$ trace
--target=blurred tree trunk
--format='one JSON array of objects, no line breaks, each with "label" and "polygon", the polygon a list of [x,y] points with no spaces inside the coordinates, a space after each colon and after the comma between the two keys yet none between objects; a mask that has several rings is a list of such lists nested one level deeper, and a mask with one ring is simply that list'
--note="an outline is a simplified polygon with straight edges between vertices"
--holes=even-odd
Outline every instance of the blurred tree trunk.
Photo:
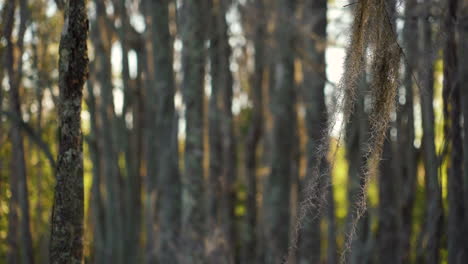
[{"label": "blurred tree trunk", "polygon": [[143,55],[137,59],[141,59],[144,70],[145,79],[144,84],[144,96],[145,109],[144,132],[146,173],[144,182],[145,186],[145,200],[144,204],[145,220],[145,254],[144,259],[147,264],[156,263],[158,250],[156,243],[158,230],[157,227],[157,201],[159,197],[158,178],[158,147],[157,114],[159,101],[155,84],[156,82],[156,71],[154,63],[156,63],[156,56],[153,50],[153,33],[156,29],[153,29],[153,23],[156,18],[156,14],[153,14],[153,1],[147,0],[143,0],[140,4],[141,11],[145,17],[147,31],[144,35],[143,51]]},{"label": "blurred tree trunk", "polygon": [[264,60],[265,52],[266,22],[266,17],[264,5],[264,0],[255,0],[252,6],[253,12],[255,18],[253,43],[255,51],[254,58],[254,70],[252,78],[250,95],[252,102],[252,119],[249,125],[245,146],[245,160],[247,183],[247,204],[245,220],[245,239],[243,242],[243,258],[242,263],[259,262],[258,248],[258,220],[257,215],[258,211],[257,200],[258,185],[257,180],[257,169],[259,161],[257,153],[263,132],[263,96],[262,92],[265,70],[265,64]]},{"label": "blurred tree trunk", "polygon": [[122,223],[122,205],[124,200],[120,191],[120,184],[121,180],[118,162],[118,149],[119,145],[116,143],[119,130],[117,126],[114,103],[112,75],[111,53],[113,34],[106,12],[106,6],[105,2],[95,0],[96,10],[96,19],[93,23],[91,29],[91,40],[95,49],[94,65],[96,73],[96,79],[99,89],[100,100],[98,106],[98,115],[101,126],[101,137],[98,141],[101,155],[104,194],[103,199],[105,214],[104,248],[105,258],[108,262],[119,263],[123,260],[123,255]]},{"label": "blurred tree trunk", "polygon": [[156,162],[157,173],[148,170],[148,176],[155,177],[159,177],[157,181],[160,186],[158,197],[159,236],[158,263],[178,263],[178,246],[177,242],[181,225],[181,187],[178,166],[178,159],[177,118],[174,105],[174,96],[175,92],[173,66],[173,56],[172,41],[169,30],[169,6],[168,1],[162,0],[152,1],[152,39],[154,64],[155,69],[154,74],[154,86],[151,88],[157,96],[150,99],[156,102],[156,121],[148,120],[148,122],[156,122],[155,131],[149,131],[148,137],[158,141],[157,144],[158,157],[150,157],[151,159],[147,162]]},{"label": "blurred tree trunk", "polygon": [[410,242],[412,234],[413,216],[413,212],[415,196],[417,159],[414,144],[415,137],[413,101],[413,89],[414,85],[413,78],[417,68],[417,64],[414,59],[418,57],[418,42],[413,40],[418,39],[418,26],[415,11],[418,3],[414,0],[407,0],[405,6],[405,23],[403,31],[403,35],[406,57],[411,59],[405,60],[405,70],[403,83],[404,87],[404,103],[400,102],[400,110],[398,114],[398,143],[397,151],[400,155],[396,155],[400,168],[400,183],[403,191],[400,197],[401,215],[401,229],[400,233],[401,239],[400,244],[401,256],[400,263],[409,263],[411,258],[411,246]]},{"label": "blurred tree trunk", "polygon": [[204,16],[205,12],[206,2],[185,1],[182,5],[180,14],[181,24],[180,30],[183,48],[182,53],[182,66],[183,76],[182,87],[185,106],[186,132],[185,153],[185,168],[183,182],[183,217],[182,219],[185,242],[184,262],[189,263],[205,263],[204,241],[206,233],[205,226],[206,228],[205,218],[204,177],[203,161],[204,153],[203,141],[204,125],[204,88],[205,66],[205,29],[206,25]]},{"label": "blurred tree trunk", "polygon": [[[351,228],[350,224],[356,212],[354,205],[359,198],[360,192],[363,185],[362,170],[366,163],[364,156],[365,152],[365,147],[368,137],[368,119],[364,104],[365,100],[366,91],[368,87],[365,74],[363,74],[360,81],[356,104],[354,112],[351,116],[346,128],[346,156],[349,165],[348,170],[348,213],[346,219],[347,224],[346,229],[349,234]],[[356,234],[356,238],[351,245],[350,256],[350,264],[359,264],[368,263],[370,259],[369,246],[371,239],[370,235],[369,218],[368,212],[366,212],[362,219],[358,223]]]},{"label": "blurred tree trunk", "polygon": [[52,216],[52,226],[50,252],[50,263],[83,263],[83,224],[84,210],[83,171],[81,117],[82,88],[88,73],[87,41],[88,25],[85,0],[69,1],[65,9],[65,23],[61,37],[59,52],[60,56],[59,67],[59,86],[60,90],[59,119],[59,147],[54,204]]},{"label": "blurred tree trunk", "polygon": [[215,234],[211,234],[215,240],[212,242],[218,245],[225,245],[220,248],[221,252],[216,253],[217,249],[211,255],[224,258],[223,263],[232,263],[237,257],[237,247],[235,227],[234,204],[235,206],[235,191],[234,187],[236,156],[232,110],[233,81],[230,66],[231,48],[229,44],[226,16],[229,6],[229,1],[222,0],[218,1],[210,0],[211,14],[210,50],[211,68],[211,90],[209,118],[210,120],[210,191],[209,204],[210,217],[213,221],[211,226],[220,228],[221,236],[219,237]]},{"label": "blurred tree trunk", "polygon": [[399,247],[399,215],[397,193],[397,189],[399,185],[397,177],[398,175],[394,168],[394,152],[392,148],[392,142],[389,134],[385,141],[383,149],[382,159],[380,163],[379,184],[379,198],[377,243],[379,263],[386,264],[390,264],[399,263],[400,256]]},{"label": "blurred tree trunk", "polygon": [[[458,75],[460,86],[461,91],[463,118],[464,122],[463,129],[463,142],[464,162],[463,160],[464,168],[464,184],[465,206],[466,211],[468,208],[468,90],[467,86],[468,82],[468,17],[468,1],[462,1],[460,11],[459,37],[458,46],[460,62]],[[466,232],[468,232],[468,213],[465,211],[465,220]]]},{"label": "blurred tree trunk", "polygon": [[102,177],[102,169],[101,152],[99,148],[98,143],[101,137],[97,117],[97,102],[95,93],[96,85],[95,72],[93,63],[90,63],[89,68],[89,78],[87,82],[87,95],[86,102],[90,116],[90,133],[87,141],[90,151],[90,159],[93,165],[92,174],[93,175],[91,191],[91,204],[90,204],[92,219],[92,230],[94,235],[94,239],[92,247],[92,251],[93,263],[100,263],[104,262],[104,229],[105,231],[104,221],[103,195],[101,191]]},{"label": "blurred tree trunk", "polygon": [[[305,35],[303,45],[306,60],[303,63],[303,69],[304,82],[302,90],[306,114],[305,118],[307,135],[307,144],[306,148],[307,162],[306,176],[303,181],[301,190],[304,190],[308,183],[313,180],[318,160],[316,155],[323,155],[317,152],[322,143],[323,132],[327,125],[327,109],[325,103],[325,94],[324,94],[326,75],[325,68],[326,68],[325,53],[327,37],[326,33],[327,19],[327,0],[304,1],[304,15],[303,13]],[[320,209],[316,208],[311,211],[310,219],[304,227],[300,235],[298,257],[298,264],[313,263],[319,263],[321,256],[321,238],[320,227],[321,217],[316,217]],[[327,173],[324,177],[330,177],[326,171],[327,155],[324,155],[318,173]],[[326,184],[327,180],[320,177],[320,185]],[[306,196],[311,194],[301,193],[301,201]]]},{"label": "blurred tree trunk", "polygon": [[138,119],[138,113],[135,88],[135,82],[131,81],[128,56],[131,46],[131,39],[135,32],[131,26],[126,4],[127,0],[114,0],[115,12],[120,19],[120,26],[117,31],[122,53],[121,68],[121,76],[123,87],[123,101],[122,112],[118,118],[118,140],[120,147],[119,151],[125,156],[125,176],[123,179],[122,189],[123,201],[126,201],[122,205],[124,214],[122,227],[124,246],[123,263],[133,263],[138,261],[140,234],[141,210],[141,200],[140,169],[141,157],[139,149],[141,145],[141,128],[137,127],[133,127],[133,131],[127,127],[127,118],[130,114],[134,120]]},{"label": "blurred tree trunk", "polygon": [[276,3],[276,12],[278,24],[276,26],[276,48],[275,81],[272,96],[271,110],[273,117],[273,137],[271,165],[271,173],[267,179],[264,194],[264,203],[265,213],[264,217],[265,233],[265,263],[274,264],[283,262],[283,257],[287,254],[289,242],[291,177],[292,141],[293,134],[291,129],[293,125],[295,117],[293,100],[294,92],[294,79],[293,24],[291,20],[294,14],[295,4],[295,0],[278,0]]},{"label": "blurred tree trunk", "polygon": [[[30,220],[26,166],[24,154],[24,146],[20,122],[11,122],[10,136],[12,147],[12,152],[10,182],[11,196],[9,210],[9,220],[8,239],[10,247],[7,256],[8,263],[34,263],[30,225]],[[19,5],[20,22],[15,44],[13,40],[12,33],[14,22],[14,17],[16,6],[16,1],[12,1],[6,4],[5,9],[5,25],[3,30],[6,41],[6,48],[4,65],[7,72],[9,86],[10,102],[10,110],[15,119],[22,121],[22,114],[20,96],[20,90],[23,72],[23,65],[24,37],[29,17],[28,5],[27,0],[20,0]]]},{"label": "blurred tree trunk", "polygon": [[448,165],[448,188],[447,192],[448,196],[448,263],[455,264],[467,263],[468,255],[467,249],[465,243],[466,237],[464,237],[464,205],[463,182],[463,141],[461,131],[461,101],[460,83],[458,80],[458,71],[457,48],[455,30],[458,8],[458,0],[449,0],[447,3],[447,13],[445,19],[445,31],[447,35],[444,51],[444,72],[443,85],[445,136],[449,141],[449,145],[450,153]]},{"label": "blurred tree trunk", "polygon": [[[379,196],[378,219],[377,244],[376,251],[379,258],[379,262],[383,264],[391,264],[398,263],[400,259],[399,242],[400,219],[399,200],[397,195],[397,189],[401,184],[399,177],[401,177],[400,172],[396,170],[397,160],[394,158],[396,153],[394,149],[391,132],[394,127],[390,127],[387,132],[387,136],[384,142],[382,155],[382,159],[379,164],[379,176],[378,180]],[[395,0],[387,0],[387,12],[394,31],[397,29],[395,25],[396,19]]]},{"label": "blurred tree trunk", "polygon": [[[422,84],[420,95],[422,116],[423,136],[423,149],[425,174],[426,202],[426,213],[424,229],[422,238],[420,238],[420,242],[427,241],[421,246],[422,252],[418,253],[419,257],[425,259],[425,263],[430,264],[434,264],[439,263],[439,251],[442,219],[441,196],[441,192],[438,177],[438,162],[436,152],[435,141],[433,99],[434,87],[433,45],[431,25],[429,19],[429,14],[427,10],[423,18],[421,30],[422,46],[421,48],[424,55],[420,65]],[[429,0],[425,2],[429,4]]]}]

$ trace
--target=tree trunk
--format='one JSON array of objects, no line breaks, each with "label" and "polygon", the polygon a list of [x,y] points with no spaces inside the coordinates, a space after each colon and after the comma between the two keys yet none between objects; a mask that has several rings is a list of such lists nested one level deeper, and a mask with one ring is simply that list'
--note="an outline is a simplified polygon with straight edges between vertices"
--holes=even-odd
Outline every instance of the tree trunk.
[{"label": "tree trunk", "polygon": [[91,202],[90,206],[92,218],[92,228],[94,236],[94,239],[92,247],[92,253],[93,263],[102,263],[104,260],[104,230],[105,232],[104,223],[103,195],[101,191],[102,177],[102,167],[101,154],[98,145],[98,141],[101,137],[97,119],[97,105],[94,88],[95,89],[94,68],[92,64],[89,66],[90,70],[90,75],[87,84],[87,90],[88,90],[86,103],[90,114],[90,128],[89,140],[87,141],[90,151],[90,158],[93,165],[92,176],[93,174],[91,192]]},{"label": "tree trunk", "polygon": [[[327,126],[327,109],[325,103],[325,94],[324,94],[326,75],[325,68],[325,51],[327,36],[326,32],[327,20],[327,0],[313,1],[305,1],[304,11],[305,27],[307,34],[304,38],[304,46],[307,60],[303,60],[303,68],[304,84],[302,89],[306,114],[305,118],[307,135],[308,139],[306,148],[307,162],[307,167],[306,176],[302,185],[302,190],[311,181],[314,179],[314,174],[318,161],[316,156],[322,153],[317,153],[318,149],[322,143],[323,137],[323,132]],[[312,263],[319,263],[321,256],[321,236],[320,227],[321,217],[316,217],[320,209],[314,208],[309,216],[312,220],[305,225],[301,233],[299,242],[298,261],[299,264]],[[330,174],[326,171],[327,167],[327,156],[326,154],[320,163],[324,165],[319,167],[319,174],[326,173],[325,177],[330,177]],[[320,178],[320,185],[325,184],[330,180]],[[303,197],[310,195],[306,193],[301,193]],[[331,243],[335,238],[329,238]],[[315,36],[309,38],[309,34]],[[328,213],[333,213],[329,209]]]},{"label": "tree trunk", "polygon": [[[157,145],[158,157],[153,157],[157,165],[157,171],[158,183],[161,187],[159,190],[158,207],[159,227],[159,236],[158,263],[178,263],[178,258],[179,250],[177,242],[181,225],[181,187],[178,166],[178,159],[177,118],[174,105],[174,97],[175,91],[173,71],[172,42],[169,30],[169,9],[168,2],[164,0],[152,1],[152,10],[154,10],[152,17],[153,50],[155,73],[155,84],[152,89],[154,89],[157,97],[150,99],[157,100],[157,106],[156,131],[149,131],[152,137],[157,136],[158,146]],[[154,172],[148,172],[150,176],[154,176]]]},{"label": "tree trunk", "polygon": [[106,2],[95,0],[96,12],[97,16],[91,27],[91,40],[95,49],[95,54],[94,63],[96,78],[100,92],[99,103],[97,109],[100,123],[101,137],[98,141],[98,145],[100,149],[102,165],[103,185],[103,202],[105,213],[104,249],[105,259],[110,262],[118,264],[123,260],[123,244],[122,207],[124,200],[121,194],[120,187],[121,178],[118,161],[118,151],[117,136],[120,130],[117,126],[114,102],[112,76],[111,52],[112,44],[112,30],[109,26],[109,21],[106,12]]},{"label": "tree trunk", "polygon": [[400,256],[399,247],[399,215],[397,193],[397,189],[399,185],[396,176],[398,176],[394,168],[394,152],[392,148],[392,142],[389,134],[383,147],[382,161],[380,162],[379,185],[378,231],[377,236],[379,263],[386,264],[390,264],[399,263]]},{"label": "tree trunk", "polygon": [[422,62],[420,66],[422,80],[422,90],[420,90],[422,118],[423,134],[424,160],[426,191],[426,216],[425,229],[423,233],[422,241],[428,241],[422,249],[420,256],[425,259],[427,264],[435,264],[439,263],[439,253],[441,225],[442,217],[441,198],[441,194],[438,176],[438,162],[436,152],[435,141],[433,101],[434,79],[434,74],[432,50],[432,33],[428,13],[427,13],[422,22],[422,33],[423,45],[422,50],[424,54]]},{"label": "tree trunk", "polygon": [[[462,99],[462,104],[463,118],[464,122],[463,129],[463,148],[464,158],[463,162],[464,174],[464,184],[465,206],[466,211],[468,208],[468,90],[467,86],[468,82],[468,21],[466,18],[468,16],[468,2],[461,2],[461,17],[465,17],[465,19],[460,21],[459,28],[459,37],[458,46],[460,62],[458,75]],[[468,213],[465,212],[465,220],[466,232],[468,232]]]},{"label": "tree trunk", "polygon": [[183,47],[182,54],[182,64],[183,76],[182,86],[185,105],[186,132],[185,153],[185,168],[183,182],[183,234],[185,238],[184,245],[185,247],[184,262],[189,263],[204,263],[205,259],[203,242],[206,235],[204,187],[203,158],[204,154],[203,139],[204,128],[203,124],[204,118],[204,103],[205,51],[204,47],[205,41],[205,37],[204,30],[205,26],[204,19],[204,10],[206,2],[198,3],[194,1],[185,1],[181,8],[181,35]]},{"label": "tree trunk", "polygon": [[[214,257],[222,257],[224,263],[232,263],[237,256],[234,219],[235,192],[234,187],[236,155],[232,113],[232,98],[233,80],[230,68],[230,63],[231,49],[228,39],[228,26],[225,17],[229,7],[228,1],[211,1],[211,12],[210,52],[211,64],[211,85],[212,93],[210,99],[210,110],[209,114],[210,124],[210,187],[209,210],[214,226],[220,228],[219,232],[215,232],[210,235],[213,243],[218,246],[223,245],[225,246],[215,250],[211,255]],[[221,233],[220,237],[216,233]]]},{"label": "tree trunk", "polygon": [[243,242],[243,258],[242,263],[258,262],[258,223],[257,215],[258,211],[257,200],[258,185],[257,180],[257,168],[259,161],[257,153],[263,132],[263,97],[262,93],[265,69],[264,57],[265,55],[265,38],[266,34],[265,21],[266,17],[264,7],[264,0],[256,0],[253,5],[255,17],[257,19],[254,30],[254,38],[253,43],[255,51],[254,58],[254,70],[252,78],[252,89],[250,94],[252,102],[252,118],[247,135],[245,146],[245,160],[247,184],[247,200],[245,222],[245,239]]},{"label": "tree trunk", "polygon": [[461,131],[461,122],[460,83],[457,79],[458,75],[457,47],[455,35],[455,23],[457,19],[458,0],[449,0],[447,3],[447,13],[445,19],[445,31],[447,34],[444,51],[444,75],[443,84],[445,136],[449,141],[450,149],[450,153],[448,165],[448,191],[447,189],[448,198],[448,263],[455,264],[460,264],[465,263],[468,258],[468,254],[466,250],[464,231],[464,212],[463,173],[462,163],[463,161],[463,141]]},{"label": "tree trunk", "polygon": [[12,33],[14,22],[14,15],[16,7],[16,1],[7,4],[4,11],[11,12],[8,17],[5,17],[4,35],[7,43],[4,61],[9,82],[10,106],[11,112],[19,122],[12,122],[11,126],[10,135],[12,146],[12,152],[10,182],[11,198],[10,198],[8,239],[10,247],[6,260],[10,263],[34,263],[30,225],[28,191],[25,159],[24,154],[24,145],[21,130],[22,115],[20,97],[20,88],[21,84],[23,63],[22,62],[24,43],[24,37],[27,26],[28,16],[28,4],[26,0],[19,1],[20,7],[20,20],[19,29],[15,45],[12,38]]},{"label": "tree trunk", "polygon": [[295,1],[287,0],[277,0],[276,5],[277,19],[282,22],[276,25],[276,38],[277,44],[276,51],[277,55],[275,69],[275,81],[272,98],[271,109],[273,117],[273,143],[272,147],[271,172],[267,179],[264,193],[265,223],[265,263],[274,264],[282,262],[288,251],[289,239],[290,217],[291,167],[292,151],[292,125],[294,124],[295,112],[293,101],[294,93],[294,66],[293,37],[292,22],[288,20],[294,15]]},{"label": "tree trunk", "polygon": [[[400,167],[400,183],[403,190],[400,199],[401,213],[400,250],[401,256],[400,263],[409,263],[411,259],[411,245],[410,241],[412,236],[413,212],[416,188],[416,169],[417,165],[416,152],[414,145],[415,136],[413,102],[413,90],[414,84],[413,77],[415,74],[417,66],[413,59],[405,60],[405,70],[403,83],[404,85],[404,103],[400,103],[400,110],[398,114],[398,153],[397,157]],[[415,16],[415,10],[418,3],[414,0],[407,0],[405,7],[405,14],[406,18],[403,33],[406,57],[411,58],[418,58],[418,49],[417,42],[413,39],[418,39],[417,20]]]},{"label": "tree trunk", "polygon": [[[348,170],[348,194],[347,196],[349,201],[346,231],[350,232],[351,228],[350,224],[356,213],[355,208],[356,201],[359,199],[360,191],[363,185],[362,174],[362,169],[366,162],[364,156],[366,150],[365,146],[369,134],[368,115],[365,111],[364,107],[365,97],[368,86],[365,75],[363,74],[360,81],[356,105],[346,129],[346,156],[349,165]],[[369,216],[367,212],[357,224],[356,238],[351,244],[349,263],[356,264],[368,263],[370,258],[368,253],[368,247],[370,239],[369,235],[370,231],[369,224]]]},{"label": "tree trunk", "polygon": [[81,114],[82,88],[88,73],[87,40],[88,24],[85,0],[68,1],[65,11],[65,23],[61,38],[59,50],[60,57],[59,66],[59,87],[60,91],[59,118],[59,146],[54,203],[52,218],[52,227],[50,251],[50,263],[83,263],[83,223],[84,211],[83,174]]}]

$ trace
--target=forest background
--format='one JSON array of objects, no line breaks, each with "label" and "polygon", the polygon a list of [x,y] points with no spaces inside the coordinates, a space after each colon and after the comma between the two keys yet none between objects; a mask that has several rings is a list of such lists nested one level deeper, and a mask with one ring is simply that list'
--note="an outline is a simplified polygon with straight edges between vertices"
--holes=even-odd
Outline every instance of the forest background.
[{"label": "forest background", "polygon": [[[468,112],[468,0],[376,0],[384,9],[382,20],[390,26],[381,32],[371,12],[365,13],[368,1],[320,0],[88,0],[86,5],[89,22],[88,52],[90,73],[84,86],[81,118],[83,135],[84,225],[84,263],[298,263],[435,263],[468,264],[468,127],[463,121]],[[59,89],[59,43],[69,25],[64,22],[65,0],[4,0],[0,5],[0,263],[48,263],[59,147],[59,106],[63,104]],[[399,69],[395,72],[385,71],[385,81],[396,83],[388,114],[380,163],[373,169],[366,156],[378,124],[375,108],[376,57],[387,63],[395,58]],[[387,50],[399,50],[401,57],[386,59]],[[354,41],[360,31],[365,44],[358,47]],[[348,96],[354,99],[353,107],[342,107]],[[358,65],[352,56],[362,48]],[[354,94],[345,93],[348,86],[357,86]],[[383,46],[386,34],[392,42]],[[356,25],[367,25],[368,29],[356,29]]]}]

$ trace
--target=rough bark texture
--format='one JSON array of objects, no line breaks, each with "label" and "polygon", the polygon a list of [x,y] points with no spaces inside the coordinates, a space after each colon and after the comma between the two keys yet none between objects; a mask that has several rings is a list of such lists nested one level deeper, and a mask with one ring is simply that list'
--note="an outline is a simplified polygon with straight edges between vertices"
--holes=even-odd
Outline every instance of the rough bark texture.
[{"label": "rough bark texture", "polygon": [[287,0],[276,0],[277,21],[282,21],[276,25],[276,37],[277,43],[276,50],[275,81],[272,93],[271,111],[273,116],[273,139],[271,163],[271,172],[267,180],[264,192],[265,226],[265,263],[275,264],[282,262],[287,253],[289,244],[290,208],[292,141],[293,133],[292,129],[295,117],[293,100],[294,94],[294,66],[293,47],[293,36],[292,23],[289,19],[294,13],[295,1]]},{"label": "rough bark texture", "polygon": [[184,261],[187,263],[204,263],[204,242],[206,231],[205,214],[204,183],[203,162],[204,150],[203,146],[204,94],[205,61],[204,56],[205,32],[204,14],[205,2],[185,1],[181,8],[181,35],[183,47],[182,56],[183,84],[182,82],[183,97],[185,104],[186,133],[185,152],[185,168],[183,180],[183,201],[182,205],[183,211],[182,224],[183,222],[184,242]]},{"label": "rough bark texture", "polygon": [[82,141],[81,122],[81,106],[83,85],[87,77],[88,69],[87,44],[88,24],[85,0],[68,1],[65,11],[65,20],[60,43],[59,52],[60,56],[59,65],[59,87],[60,91],[59,118],[59,150],[56,174],[56,184],[52,220],[50,252],[50,263],[83,263],[83,225],[84,209]]},{"label": "rough bark texture", "polygon": [[444,75],[443,84],[444,106],[445,137],[449,139],[450,143],[450,153],[448,169],[448,226],[448,263],[455,264],[460,264],[465,263],[468,258],[468,254],[465,242],[464,213],[463,174],[462,166],[463,158],[463,144],[461,130],[461,122],[460,83],[457,79],[458,68],[457,51],[457,45],[455,35],[455,24],[457,20],[458,4],[458,0],[449,0],[447,3],[447,13],[445,19],[445,30],[447,34],[444,51]]},{"label": "rough bark texture", "polygon": [[[157,134],[158,148],[158,156],[156,157],[158,183],[161,187],[159,191],[158,207],[159,227],[160,230],[158,235],[159,239],[158,260],[159,263],[178,263],[178,257],[179,251],[177,243],[181,226],[181,187],[178,168],[177,118],[174,106],[174,96],[175,92],[173,72],[172,42],[169,30],[169,9],[167,0],[152,1],[152,7],[153,13],[152,17],[153,51],[155,71],[154,77],[156,81],[154,87],[157,97],[151,99],[157,101],[156,131],[152,131]],[[154,172],[149,172],[149,175],[154,175]]]},{"label": "rough bark texture", "polygon": [[[307,59],[303,63],[304,86],[302,90],[306,114],[305,120],[308,140],[306,148],[307,156],[307,167],[306,176],[302,185],[305,191],[306,184],[314,179],[314,174],[317,164],[317,155],[322,155],[317,151],[322,143],[323,134],[327,125],[327,110],[325,102],[325,55],[327,16],[327,0],[320,0],[318,1],[305,1],[304,11],[305,29],[308,34],[305,36],[304,45]],[[319,208],[313,208],[309,219],[305,225],[300,235],[298,257],[298,264],[313,263],[319,263],[321,255],[321,240],[320,227],[321,217],[317,217]],[[326,157],[321,161],[325,166],[321,166],[319,174],[326,173],[325,177],[331,176],[323,169],[326,168]],[[321,185],[326,183],[327,180],[320,176]],[[308,195],[304,192],[302,200]]]}]

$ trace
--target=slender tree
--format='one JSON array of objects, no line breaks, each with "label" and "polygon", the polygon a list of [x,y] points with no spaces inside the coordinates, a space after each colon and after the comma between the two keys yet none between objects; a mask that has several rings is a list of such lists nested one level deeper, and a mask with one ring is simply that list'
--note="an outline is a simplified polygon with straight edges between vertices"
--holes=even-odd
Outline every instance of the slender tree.
[{"label": "slender tree", "polygon": [[[425,55],[421,62],[420,68],[422,83],[422,88],[420,95],[422,115],[424,159],[426,198],[426,215],[422,241],[427,241],[419,255],[425,259],[426,263],[439,263],[439,254],[441,223],[442,218],[441,201],[441,192],[438,177],[438,164],[435,144],[434,111],[432,106],[434,89],[434,73],[432,43],[432,31],[429,19],[429,11],[425,12],[421,22],[422,51]],[[430,3],[430,0],[428,0],[424,3]]]},{"label": "slender tree", "polygon": [[[458,76],[462,98],[462,104],[463,120],[468,120],[468,89],[465,87],[468,82],[468,36],[468,2],[462,1],[460,4],[460,21],[458,29],[459,31],[459,39],[458,43],[459,57],[459,67]],[[464,159],[463,163],[464,175],[464,184],[465,206],[465,210],[468,209],[468,125],[467,121],[464,121],[463,130],[463,147]],[[468,213],[465,212],[465,222],[468,221]],[[467,231],[468,233],[468,226]]]},{"label": "slender tree", "polygon": [[[304,1],[304,29],[307,33],[304,37],[304,51],[307,55],[303,63],[304,72],[303,97],[306,113],[305,120],[308,140],[306,149],[307,153],[307,169],[303,187],[309,182],[314,179],[314,175],[317,164],[317,155],[322,155],[317,151],[322,143],[322,138],[327,125],[327,109],[325,103],[325,82],[326,78],[325,65],[325,58],[327,15],[327,0],[320,0],[318,1]],[[305,225],[301,234],[299,250],[298,255],[299,263],[319,263],[321,255],[321,242],[320,223],[321,217],[316,217],[319,209],[315,208],[310,217],[310,222]],[[320,174],[325,173],[325,177],[329,177],[326,167],[326,155],[321,162]],[[320,178],[321,184],[326,184],[327,179]],[[334,263],[332,259],[330,263]],[[328,238],[332,240],[335,238]]]},{"label": "slender tree", "polygon": [[83,263],[83,220],[84,214],[83,171],[81,118],[82,89],[88,72],[87,44],[88,24],[85,0],[67,1],[65,9],[65,22],[61,37],[59,52],[60,56],[59,65],[59,87],[60,91],[59,118],[59,150],[56,174],[56,182],[52,222],[52,226],[50,250],[50,263]]},{"label": "slender tree", "polygon": [[[158,144],[157,171],[158,182],[161,186],[159,194],[158,204],[159,228],[160,230],[158,235],[159,239],[158,263],[178,263],[178,256],[179,252],[177,242],[181,225],[181,188],[178,167],[178,157],[177,118],[174,106],[174,96],[175,92],[174,81],[172,50],[172,42],[169,30],[169,2],[165,0],[159,0],[157,1],[152,1],[152,10],[154,10],[152,17],[153,54],[154,58],[155,75],[154,77],[156,81],[154,87],[158,99],[157,104],[156,132]],[[154,173],[150,171],[150,176]]]},{"label": "slender tree", "polygon": [[377,242],[378,246],[377,252],[380,259],[380,263],[398,263],[400,258],[399,245],[399,211],[397,195],[397,187],[399,186],[395,171],[395,163],[393,145],[389,134],[386,140],[380,165],[379,182],[379,206]]},{"label": "slender tree", "polygon": [[7,73],[9,84],[10,105],[11,113],[16,121],[12,122],[10,134],[12,145],[12,155],[11,166],[10,187],[11,191],[9,223],[8,238],[11,247],[7,258],[10,263],[33,263],[34,261],[32,242],[30,227],[30,218],[28,192],[26,166],[24,150],[24,145],[21,128],[21,124],[23,119],[22,114],[20,98],[20,90],[23,73],[23,69],[24,37],[27,27],[29,13],[27,0],[20,0],[19,4],[20,22],[15,43],[12,37],[12,33],[14,22],[14,15],[17,1],[13,1],[4,8],[10,12],[6,21],[4,30],[7,43],[4,63]]},{"label": "slender tree", "polygon": [[[346,157],[349,165],[348,170],[348,183],[347,188],[349,204],[347,218],[347,230],[351,230],[350,222],[355,213],[355,203],[358,198],[359,193],[363,185],[362,174],[362,168],[365,164],[365,160],[363,156],[365,152],[365,145],[369,134],[368,115],[365,110],[365,97],[368,86],[366,79],[366,75],[362,74],[358,90],[356,106],[354,111],[350,118],[350,122],[347,124],[345,137],[346,147]],[[357,230],[357,238],[352,242],[351,249],[350,258],[349,262],[353,264],[368,263],[369,259],[368,255],[370,242],[369,215],[366,213],[358,225]]]},{"label": "slender tree", "polygon": [[292,139],[293,135],[291,127],[293,126],[295,117],[293,100],[294,92],[294,77],[293,36],[292,23],[289,19],[294,15],[295,1],[285,0],[279,0],[274,3],[276,3],[276,11],[277,19],[281,22],[276,25],[276,50],[275,79],[272,94],[271,111],[273,115],[273,139],[271,163],[271,172],[266,183],[264,194],[265,253],[265,262],[273,264],[282,262],[287,253],[289,241],[290,215],[291,163],[292,155]]},{"label": "slender tree", "polygon": [[245,238],[243,245],[243,258],[242,263],[248,263],[254,261],[258,261],[258,220],[257,215],[258,211],[257,198],[258,187],[257,178],[257,167],[259,162],[258,153],[259,145],[263,132],[263,98],[262,91],[266,66],[264,60],[265,52],[266,20],[265,9],[263,0],[257,0],[252,3],[252,11],[250,18],[255,18],[253,42],[255,51],[254,58],[255,65],[251,83],[251,88],[250,95],[252,102],[252,118],[247,135],[245,146],[246,152],[245,160],[247,183],[247,202],[245,220]]},{"label": "slender tree", "polygon": [[206,234],[205,225],[205,211],[203,162],[204,152],[203,142],[204,98],[205,58],[205,26],[204,9],[206,6],[206,2],[185,1],[181,7],[181,23],[180,32],[183,46],[182,55],[182,68],[183,74],[182,89],[185,106],[186,134],[184,161],[185,166],[183,182],[183,214],[182,219],[185,248],[184,259],[187,263],[204,263],[204,247],[203,243]]},{"label": "slender tree", "polygon": [[217,256],[223,256],[223,262],[231,263],[237,255],[236,250],[234,216],[235,193],[234,186],[236,157],[232,110],[233,78],[230,69],[231,48],[229,43],[228,26],[226,19],[226,14],[229,7],[229,1],[214,1],[210,0],[211,21],[210,40],[210,48],[211,90],[209,118],[210,122],[209,128],[210,150],[210,187],[209,208],[211,222],[214,226],[219,227],[221,235],[219,237],[215,232],[211,235],[215,240],[211,242],[222,247],[220,252],[213,251],[213,257]]},{"label": "slender tree", "polygon": [[[415,86],[414,78],[417,68],[417,63],[413,60],[404,60],[405,70],[403,83],[404,87],[404,102],[400,102],[400,110],[398,113],[398,132],[397,147],[398,153],[403,154],[396,156],[400,167],[399,172],[401,176],[400,183],[403,188],[403,192],[400,197],[401,215],[401,228],[400,235],[401,239],[400,243],[401,257],[400,262],[405,263],[410,262],[411,252],[411,246],[410,241],[413,229],[413,213],[415,196],[416,178],[416,169],[417,165],[416,152],[414,145],[415,135],[413,101],[414,94],[413,90]],[[403,32],[404,45],[407,58],[416,58],[418,53],[418,44],[414,39],[418,32],[417,18],[415,12],[417,6],[417,2],[413,0],[408,0],[405,4],[405,22]]]},{"label": "slender tree", "polygon": [[457,80],[458,76],[457,44],[455,35],[456,31],[455,24],[457,20],[458,4],[458,0],[449,0],[447,3],[447,13],[445,19],[445,30],[447,34],[444,50],[444,77],[443,84],[445,136],[449,141],[450,151],[448,171],[448,222],[448,262],[456,264],[466,263],[468,256],[464,234],[465,230],[464,225],[465,223],[464,216],[463,172],[462,168],[463,156],[463,143],[461,125],[461,99],[460,82]]}]

